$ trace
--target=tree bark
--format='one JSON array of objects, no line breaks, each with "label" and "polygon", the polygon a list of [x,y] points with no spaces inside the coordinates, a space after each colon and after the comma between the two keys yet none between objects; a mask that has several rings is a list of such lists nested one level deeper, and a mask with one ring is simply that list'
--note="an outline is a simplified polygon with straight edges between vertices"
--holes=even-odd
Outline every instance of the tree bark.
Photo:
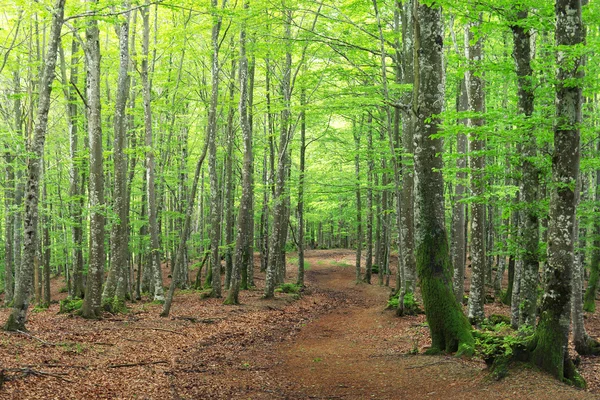
[{"label": "tree bark", "polygon": [[[248,114],[249,97],[248,72],[248,61],[246,55],[246,43],[245,20],[240,35],[240,57],[239,74],[240,88],[239,111],[240,125],[242,133],[244,157],[242,173],[242,196],[238,212],[236,241],[231,278],[231,286],[225,304],[239,304],[239,295],[241,272],[253,267],[252,236],[253,215],[252,211],[253,191],[253,165],[252,132]],[[244,9],[248,10],[249,6],[248,1],[244,1]]]},{"label": "tree bark", "polygon": [[[112,223],[111,238],[111,265],[102,297],[103,303],[113,312],[122,310],[125,306],[126,286],[125,282],[129,257],[128,244],[128,236],[129,224],[128,207],[129,197],[127,193],[127,158],[125,154],[127,134],[126,125],[127,120],[126,109],[129,92],[130,79],[128,74],[129,66],[129,23],[130,13],[126,11],[117,27],[119,36],[119,68],[114,118],[113,117],[114,129],[113,156],[114,179],[113,210],[118,219]],[[129,10],[129,1],[125,0],[122,5],[123,10]]]},{"label": "tree bark", "polygon": [[373,253],[373,176],[374,164],[373,160],[374,154],[372,135],[372,114],[369,113],[367,120],[367,185],[366,206],[367,210],[366,217],[366,251],[365,274],[363,280],[366,283],[371,284]]},{"label": "tree bark", "polygon": [[575,47],[583,43],[584,31],[581,15],[581,0],[557,0],[555,9],[556,15],[555,42],[563,50],[557,51],[556,102],[556,121],[554,131],[554,153],[552,159],[552,177],[553,185],[550,203],[550,218],[548,232],[548,266],[547,285],[542,301],[540,317],[533,341],[532,362],[561,380],[568,379],[577,384],[583,383],[569,358],[567,350],[570,321],[570,306],[573,256],[573,229],[575,217],[575,185],[579,169],[580,151],[579,152],[582,96],[582,80],[583,70],[579,68],[582,57],[572,53]]},{"label": "tree bark", "polygon": [[[89,145],[89,164],[90,168],[89,183],[89,206],[91,211],[90,222],[90,248],[89,265],[84,300],[80,314],[85,318],[101,318],[101,305],[102,285],[105,262],[105,250],[104,241],[105,237],[104,183],[103,155],[100,84],[101,80],[100,65],[100,48],[98,22],[93,15],[89,18],[86,30],[86,40],[85,53],[87,76],[87,117]],[[96,7],[98,0],[89,0],[90,8]]]},{"label": "tree bark", "polygon": [[482,41],[481,36],[475,40],[474,30],[480,26],[482,17],[480,13],[477,22],[469,23],[465,30],[465,47],[469,68],[466,74],[466,84],[468,97],[469,111],[480,115],[469,119],[468,125],[471,130],[470,138],[471,144],[472,190],[475,200],[472,205],[471,235],[471,269],[472,273],[468,306],[468,318],[473,323],[479,323],[484,319],[485,287],[486,256],[485,245],[486,233],[484,192],[485,188],[485,139],[481,137],[481,128],[484,124],[484,119],[480,116],[484,111],[485,104],[482,79],[479,70],[479,64],[482,59]]},{"label": "tree bark", "polygon": [[414,58],[415,71],[413,108],[416,118],[414,135],[415,139],[415,166],[416,182],[415,193],[416,215],[416,261],[425,311],[432,338],[432,346],[429,352],[448,351],[456,351],[460,354],[472,354],[474,343],[469,324],[453,294],[451,280],[451,263],[445,226],[443,177],[441,173],[442,163],[442,139],[431,137],[438,133],[439,116],[444,102],[443,69],[443,25],[440,6],[421,5],[415,0],[415,16],[414,29],[415,33]]},{"label": "tree bark", "polygon": [[[539,222],[537,208],[539,180],[539,172],[533,160],[537,153],[537,145],[535,135],[531,127],[520,136],[526,139],[523,144],[521,153],[522,159],[521,169],[523,175],[519,192],[520,198],[523,204],[523,211],[520,220],[520,231],[522,254],[522,263],[519,289],[520,301],[515,305],[520,309],[518,324],[534,325],[536,321],[537,301],[537,291],[539,271]],[[534,89],[532,85],[531,51],[530,38],[532,32],[521,24],[528,16],[528,11],[517,11],[517,23],[512,26],[514,46],[513,53],[518,80],[518,111],[524,118],[523,126],[530,126],[529,120],[533,113],[534,107]]]},{"label": "tree bark", "polygon": [[[219,256],[219,248],[221,236],[220,203],[217,164],[217,151],[216,146],[217,124],[217,111],[219,88],[219,35],[222,17],[215,15],[213,18],[213,23],[211,37],[211,91],[210,104],[208,116],[208,135],[207,139],[209,144],[208,153],[209,158],[208,168],[210,183],[210,234],[209,232],[211,250],[210,265],[212,276],[212,297],[221,297],[221,264]],[[217,0],[211,0],[211,4],[213,8],[217,8]]]},{"label": "tree bark", "polygon": [[155,149],[153,145],[152,113],[151,108],[151,87],[149,75],[148,63],[150,27],[149,24],[149,3],[146,1],[146,6],[140,9],[143,21],[142,59],[141,68],[141,75],[143,96],[144,116],[145,143],[146,149],[146,162],[148,217],[148,227],[150,234],[150,248],[151,270],[154,291],[153,296],[155,301],[164,301],[164,294],[161,265],[161,251],[159,235],[159,228],[157,218],[157,202],[155,176]]},{"label": "tree bark", "polygon": [[[10,331],[25,329],[26,317],[30,299],[33,273],[33,263],[38,242],[37,233],[40,171],[48,122],[48,116],[51,98],[52,83],[55,76],[55,69],[62,25],[63,21],[65,0],[57,0],[52,11],[52,20],[47,50],[41,77],[38,105],[37,121],[31,146],[28,150],[30,154],[27,167],[27,195],[25,199],[25,218],[23,255],[18,273],[20,278],[16,280],[13,307],[4,328]],[[20,253],[20,246],[14,250]],[[15,235],[20,234],[16,230]]]}]

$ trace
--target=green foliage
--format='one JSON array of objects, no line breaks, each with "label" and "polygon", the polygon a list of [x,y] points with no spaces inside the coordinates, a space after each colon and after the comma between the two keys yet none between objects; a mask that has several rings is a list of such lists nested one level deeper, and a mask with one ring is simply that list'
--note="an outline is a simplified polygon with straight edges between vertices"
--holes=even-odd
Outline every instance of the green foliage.
[{"label": "green foliage", "polygon": [[373,264],[371,270],[372,274],[378,274],[379,272],[379,266],[377,264]]},{"label": "green foliage", "polygon": [[58,293],[67,293],[68,291],[68,290],[67,286],[63,286],[59,288]]},{"label": "green foliage", "polygon": [[475,341],[475,354],[483,359],[491,370],[493,378],[497,380],[502,379],[508,372],[508,367],[511,362],[515,360],[527,361],[527,349],[532,339],[533,329],[530,327],[525,327],[515,332],[510,326],[510,322],[507,317],[498,315],[493,315],[482,322],[480,330],[474,330],[473,334]]},{"label": "green foliage", "polygon": [[102,305],[104,310],[111,313],[115,314],[122,313],[126,313],[129,311],[123,299],[119,299],[116,295],[112,299],[108,299],[104,301]]},{"label": "green foliage", "polygon": [[83,299],[65,299],[60,302],[60,306],[59,313],[72,313],[72,312],[80,310],[83,304]]},{"label": "green foliage", "polygon": [[275,289],[275,292],[282,293],[299,294],[302,288],[301,286],[291,283],[284,283],[279,286],[279,287]]}]

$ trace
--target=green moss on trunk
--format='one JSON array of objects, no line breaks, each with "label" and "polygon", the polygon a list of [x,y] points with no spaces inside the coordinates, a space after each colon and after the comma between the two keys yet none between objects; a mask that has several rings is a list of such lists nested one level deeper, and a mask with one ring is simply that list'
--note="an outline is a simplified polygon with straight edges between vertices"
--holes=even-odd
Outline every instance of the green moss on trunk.
[{"label": "green moss on trunk", "polygon": [[445,236],[432,232],[425,235],[424,240],[418,245],[416,253],[417,268],[420,279],[420,283],[424,307],[432,338],[432,346],[428,353],[434,353],[442,351],[451,352],[457,352],[457,355],[472,355],[474,350],[474,341],[469,323],[460,306],[456,300],[452,290],[450,272],[451,268],[447,242]]},{"label": "green moss on trunk", "polygon": [[565,334],[564,329],[553,314],[547,311],[542,313],[533,339],[530,345],[531,353],[531,362],[535,365],[548,372],[558,379],[572,385],[579,387],[585,387],[585,382],[576,370],[563,345],[565,342]]}]

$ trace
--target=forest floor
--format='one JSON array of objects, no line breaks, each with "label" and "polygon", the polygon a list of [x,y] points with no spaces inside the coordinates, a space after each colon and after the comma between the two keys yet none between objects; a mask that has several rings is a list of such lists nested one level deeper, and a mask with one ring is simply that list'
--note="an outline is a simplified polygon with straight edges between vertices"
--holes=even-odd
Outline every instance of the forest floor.
[{"label": "forest floor", "polygon": [[[545,374],[524,365],[512,367],[508,376],[500,381],[492,380],[483,362],[475,358],[469,360],[448,356],[427,356],[419,354],[430,344],[424,316],[397,318],[392,310],[384,310],[390,289],[379,286],[377,274],[373,276],[373,285],[354,283],[354,252],[343,250],[315,250],[307,252],[307,288],[299,300],[288,294],[280,293],[272,300],[261,300],[264,275],[256,272],[257,289],[242,292],[240,306],[222,306],[222,299],[200,299],[197,291],[177,292],[169,318],[159,318],[161,305],[144,302],[131,303],[129,314],[107,315],[102,320],[92,321],[58,313],[58,304],[53,304],[49,310],[29,313],[28,333],[0,333],[0,379],[6,380],[0,388],[0,399],[474,399],[600,399],[600,358],[584,357],[580,368],[589,385],[585,392],[560,383]],[[597,315],[587,315],[588,333],[597,338],[600,334],[600,321]],[[53,284],[53,299],[65,297],[57,291],[64,284],[58,279]],[[505,306],[488,305],[490,313],[509,312]],[[295,276],[292,254],[288,274],[290,282]],[[0,309],[0,320],[5,322],[9,309]]]}]

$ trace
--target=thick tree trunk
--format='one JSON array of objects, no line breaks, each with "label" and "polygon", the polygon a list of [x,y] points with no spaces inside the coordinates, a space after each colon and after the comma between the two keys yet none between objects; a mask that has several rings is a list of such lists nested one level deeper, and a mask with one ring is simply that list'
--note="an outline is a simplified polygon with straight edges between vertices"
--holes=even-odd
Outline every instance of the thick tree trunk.
[{"label": "thick tree trunk", "polygon": [[484,319],[485,287],[486,257],[485,241],[486,237],[485,206],[483,197],[485,189],[485,140],[481,137],[482,133],[480,129],[484,124],[484,119],[480,116],[484,111],[485,104],[482,79],[479,70],[479,64],[482,59],[482,41],[481,37],[475,40],[474,30],[481,25],[481,13],[477,22],[471,23],[465,28],[465,47],[467,59],[469,63],[469,69],[466,73],[466,84],[468,96],[469,111],[480,114],[473,118],[469,118],[468,124],[471,129],[470,137],[471,141],[472,191],[476,198],[472,205],[471,235],[471,244],[470,249],[472,274],[470,288],[468,307],[468,318],[473,323],[479,323]]},{"label": "thick tree trunk", "polygon": [[575,215],[575,197],[574,188],[579,168],[580,150],[579,152],[582,96],[582,79],[583,71],[579,68],[581,57],[576,55],[575,46],[580,46],[584,38],[584,29],[581,17],[581,0],[557,0],[555,9],[557,18],[555,35],[556,45],[563,48],[557,55],[556,110],[556,121],[554,131],[554,151],[552,163],[553,186],[550,203],[550,219],[548,231],[548,280],[542,302],[539,321],[532,344],[532,362],[559,379],[573,379],[576,384],[582,383],[569,358],[567,350],[570,321],[570,307],[573,255],[573,230]]},{"label": "thick tree trunk", "polygon": [[[100,50],[98,22],[94,17],[90,17],[86,31],[86,45],[85,52],[87,76],[87,91],[88,117],[87,121],[90,152],[89,163],[90,168],[89,183],[90,233],[90,248],[89,265],[84,300],[80,314],[85,318],[99,318],[101,314],[101,305],[102,285],[105,262],[105,250],[104,241],[105,237],[104,183],[103,156],[100,85],[101,80],[100,67]],[[89,0],[90,7],[94,9],[98,0]]]},{"label": "thick tree trunk", "polygon": [[[522,159],[522,177],[520,189],[520,200],[524,205],[522,215],[520,219],[520,234],[522,246],[522,266],[520,276],[520,299],[517,303],[519,310],[519,324],[534,325],[536,321],[537,301],[537,291],[539,271],[539,222],[537,208],[539,180],[539,173],[533,159],[537,152],[537,145],[534,133],[530,128],[520,136],[526,138],[521,151]],[[533,115],[534,95],[532,83],[531,52],[530,37],[531,31],[522,26],[522,22],[528,17],[528,11],[518,11],[517,18],[518,23],[512,26],[514,45],[513,52],[518,80],[518,109],[526,121]],[[531,125],[525,121],[524,126]]]},{"label": "thick tree trunk", "polygon": [[[123,16],[118,27],[119,35],[119,69],[114,118],[114,137],[113,150],[114,178],[113,209],[118,219],[112,223],[111,238],[111,265],[102,297],[103,303],[112,312],[121,310],[125,307],[126,286],[125,282],[128,271],[129,254],[128,249],[128,237],[129,223],[128,207],[129,197],[127,193],[127,158],[125,154],[127,133],[126,128],[127,117],[126,110],[130,81],[128,73],[129,67],[129,23],[130,13],[126,12]],[[129,1],[125,0],[122,7],[125,11],[129,9]]]},{"label": "thick tree trunk", "polygon": [[[414,228],[414,131],[415,120],[412,113],[405,113],[402,123],[402,146],[404,154],[402,169],[402,185],[400,215],[400,226],[401,232],[400,236],[402,252],[398,254],[403,257],[402,263],[402,278],[398,312],[403,313],[405,295],[414,293],[416,286],[416,270]],[[402,52],[404,56],[402,60],[402,84],[410,84],[414,82],[414,60],[412,56],[414,49],[414,40],[413,33],[414,29],[413,0],[406,1],[402,14]],[[409,104],[411,100],[410,92],[403,96],[403,103]]]},{"label": "thick tree trunk", "polygon": [[[13,162],[15,157],[12,149],[7,145],[5,145],[5,188],[4,192],[5,210],[5,240],[4,244],[5,250],[5,290],[4,303],[6,307],[12,302],[15,288],[15,282],[14,275],[16,271],[14,260],[14,247],[15,231],[13,222],[14,218],[14,206],[18,205],[14,203],[15,189],[15,176]],[[17,137],[22,137],[22,113],[20,96],[18,94],[20,90],[20,77],[18,71],[14,72],[14,91],[15,95],[14,106],[14,129]]]},{"label": "thick tree trunk", "polygon": [[415,194],[416,216],[416,263],[425,311],[432,338],[431,352],[444,351],[456,351],[460,354],[472,354],[474,343],[469,324],[454,296],[451,280],[451,262],[445,225],[443,177],[441,173],[442,163],[442,139],[431,137],[438,133],[439,115],[442,110],[444,96],[443,75],[443,21],[441,15],[441,8],[437,6],[420,5],[415,0],[415,43],[414,47],[415,69],[413,108],[416,118],[414,135],[415,139],[415,175],[416,181]]}]

